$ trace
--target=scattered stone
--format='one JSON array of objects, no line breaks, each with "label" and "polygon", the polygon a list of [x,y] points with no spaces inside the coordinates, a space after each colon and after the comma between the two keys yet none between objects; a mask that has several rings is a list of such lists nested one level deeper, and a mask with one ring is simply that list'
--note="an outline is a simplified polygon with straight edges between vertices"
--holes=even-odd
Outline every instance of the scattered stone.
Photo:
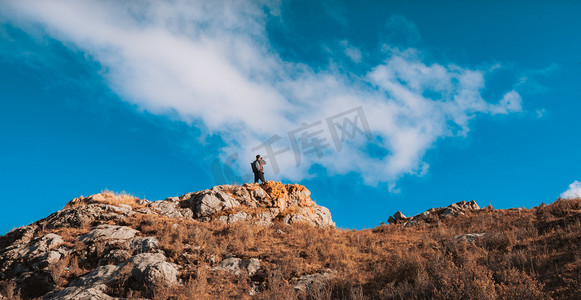
[{"label": "scattered stone", "polygon": [[476,240],[481,237],[485,235],[485,233],[468,233],[470,234],[465,234],[454,237],[458,240],[463,240],[469,243],[475,243]]},{"label": "scattered stone", "polygon": [[240,275],[241,272],[245,272],[250,276],[254,275],[260,268],[260,263],[258,259],[254,258],[249,259],[245,259],[233,257],[229,257],[221,261],[214,269],[217,270],[221,270],[230,272],[236,275]]},{"label": "scattered stone", "polygon": [[333,270],[327,269],[327,271],[322,273],[317,273],[308,275],[304,275],[298,278],[293,278],[294,285],[294,289],[298,291],[304,291],[302,292],[308,291],[314,288],[321,288],[323,284],[324,284],[334,277],[337,272]]}]

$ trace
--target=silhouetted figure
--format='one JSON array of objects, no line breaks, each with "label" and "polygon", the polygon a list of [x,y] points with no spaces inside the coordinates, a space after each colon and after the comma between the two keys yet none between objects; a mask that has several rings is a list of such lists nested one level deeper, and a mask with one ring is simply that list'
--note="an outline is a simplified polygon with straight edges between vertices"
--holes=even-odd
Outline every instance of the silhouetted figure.
[{"label": "silhouetted figure", "polygon": [[256,155],[256,159],[255,161],[251,163],[253,174],[254,172],[254,183],[257,183],[259,179],[264,183],[265,182],[264,175],[263,167],[266,163],[261,157],[260,155]]}]

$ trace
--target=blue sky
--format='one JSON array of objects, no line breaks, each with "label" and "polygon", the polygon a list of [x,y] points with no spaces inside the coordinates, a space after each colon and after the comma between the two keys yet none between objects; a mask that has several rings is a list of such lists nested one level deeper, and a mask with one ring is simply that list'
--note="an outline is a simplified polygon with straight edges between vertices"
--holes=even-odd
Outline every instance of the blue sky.
[{"label": "blue sky", "polygon": [[[0,233],[30,223],[62,208],[70,199],[108,189],[154,200],[208,188],[212,185],[248,181],[249,163],[256,153],[267,154],[259,145],[271,139],[275,150],[282,150],[266,168],[266,179],[306,184],[314,200],[330,209],[334,220],[340,228],[372,228],[400,209],[406,216],[462,200],[475,200],[482,206],[490,204],[497,208],[529,207],[581,194],[579,121],[581,88],[581,5],[576,1],[537,2],[533,1],[341,1],[223,2],[191,1],[85,1],[81,2],[47,1],[3,1],[0,7],[0,185],[3,190]],[[339,143],[333,140],[330,119],[355,131]]]}]

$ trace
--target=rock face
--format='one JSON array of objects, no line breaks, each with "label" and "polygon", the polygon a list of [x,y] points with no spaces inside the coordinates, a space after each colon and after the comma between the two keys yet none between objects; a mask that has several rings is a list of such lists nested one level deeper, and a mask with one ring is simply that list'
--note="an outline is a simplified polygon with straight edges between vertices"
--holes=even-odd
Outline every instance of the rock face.
[{"label": "rock face", "polygon": [[66,247],[62,247],[63,239],[57,234],[50,233],[41,237],[28,239],[24,239],[21,243],[17,243],[0,250],[0,279],[16,278],[22,287],[24,297],[33,297],[41,295],[53,289],[55,285],[52,281],[48,273],[49,268],[56,263],[63,257],[67,255],[69,251]]},{"label": "rock face", "polygon": [[412,217],[406,217],[399,211],[392,216],[388,217],[388,224],[401,224],[406,227],[414,226],[418,225],[422,223],[428,223],[432,222],[436,218],[443,219],[460,215],[464,215],[466,212],[471,211],[479,210],[480,208],[476,202],[473,200],[469,202],[462,201],[449,205],[448,207],[432,208],[426,211]]},{"label": "rock face", "polygon": [[327,208],[317,205],[310,197],[310,191],[303,186],[296,184],[284,184],[270,181],[263,184],[245,184],[241,186],[229,185],[216,186],[210,189],[194,193],[190,193],[177,197],[168,198],[163,201],[156,201],[149,205],[159,213],[171,217],[190,217],[202,221],[218,220],[227,224],[242,221],[246,221],[257,224],[268,225],[276,221],[288,224],[297,223],[306,223],[321,227],[334,227],[335,225]]}]

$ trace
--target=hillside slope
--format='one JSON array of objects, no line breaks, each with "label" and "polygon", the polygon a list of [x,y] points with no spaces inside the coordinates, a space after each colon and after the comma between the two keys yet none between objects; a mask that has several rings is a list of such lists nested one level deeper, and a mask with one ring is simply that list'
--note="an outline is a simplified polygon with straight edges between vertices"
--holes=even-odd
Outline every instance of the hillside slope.
[{"label": "hillside slope", "polygon": [[108,192],[74,199],[62,210],[33,224],[16,229],[0,238],[0,298],[94,299],[137,298],[165,299],[222,298],[290,299],[295,298],[326,299],[402,299],[425,298],[443,299],[458,298],[483,299],[573,299],[581,293],[581,200],[561,200],[531,209],[496,210],[492,208],[479,208],[475,202],[463,202],[429,210],[412,218],[397,214],[390,218],[390,224],[364,230],[345,230],[335,228],[328,210],[310,200],[310,192],[303,186],[268,182],[262,185],[224,186],[154,202]]}]

